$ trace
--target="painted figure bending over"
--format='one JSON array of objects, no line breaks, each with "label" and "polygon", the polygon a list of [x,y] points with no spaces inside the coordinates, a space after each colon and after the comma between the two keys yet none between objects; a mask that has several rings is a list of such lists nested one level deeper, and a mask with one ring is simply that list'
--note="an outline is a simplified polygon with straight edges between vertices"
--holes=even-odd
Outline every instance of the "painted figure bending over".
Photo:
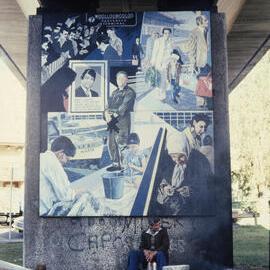
[{"label": "painted figure bending over", "polygon": [[63,167],[69,160],[70,158],[75,156],[76,148],[70,139],[64,136],[59,136],[51,143],[51,150],[47,150],[46,152],[40,154],[40,216],[62,216],[103,215],[108,215],[115,214],[113,210],[102,206],[98,200],[88,191],[83,188],[73,188]]}]

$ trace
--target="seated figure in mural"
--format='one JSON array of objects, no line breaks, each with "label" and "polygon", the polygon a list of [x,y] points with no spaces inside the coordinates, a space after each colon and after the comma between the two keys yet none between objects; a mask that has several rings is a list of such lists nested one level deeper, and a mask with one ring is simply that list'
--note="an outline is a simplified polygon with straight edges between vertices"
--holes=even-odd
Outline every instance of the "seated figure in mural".
[{"label": "seated figure in mural", "polygon": [[127,143],[127,147],[128,148],[123,151],[123,165],[125,168],[125,174],[131,178],[136,175],[141,175],[143,174],[146,167],[146,157],[142,150],[140,148],[140,139],[137,133],[131,133],[128,137]]},{"label": "seated figure in mural", "polygon": [[184,185],[185,171],[187,163],[187,156],[185,152],[184,141],[180,133],[178,132],[168,137],[167,142],[167,147],[168,153],[175,164],[172,175],[169,181],[164,178],[161,182],[158,192],[157,199],[158,202],[163,205],[163,204],[167,205],[171,208],[177,208],[177,210],[184,204],[186,200],[190,195],[189,190],[189,186]]},{"label": "seated figure in mural", "polygon": [[99,202],[91,193],[84,190],[77,189],[73,189],[66,173],[63,167],[69,160],[70,158],[75,156],[76,148],[70,139],[64,136],[59,136],[51,143],[51,150],[47,150],[46,152],[40,154],[40,216],[69,216],[92,215],[104,215],[114,214],[112,210],[102,207]]},{"label": "seated figure in mural", "polygon": [[82,73],[81,78],[81,82],[79,87],[75,89],[75,97],[97,97],[99,96],[97,92],[93,90],[92,89],[93,86],[95,82],[96,77],[96,73],[94,69],[87,69]]},{"label": "seated figure in mural", "polygon": [[150,205],[150,210],[151,215],[164,215],[165,212],[168,215],[197,214],[212,213],[214,210],[214,193],[213,189],[214,187],[213,174],[208,157],[201,152],[201,138],[205,133],[210,122],[208,115],[199,113],[193,116],[190,125],[185,128],[182,132],[175,131],[168,134],[166,143],[167,149],[164,150],[161,156],[157,173],[157,180],[156,178],[157,187],[153,192],[153,199]]},{"label": "seated figure in mural", "polygon": [[143,231],[141,237],[140,250],[134,250],[130,251],[128,259],[128,270],[137,270],[140,264],[145,268],[148,264],[155,265],[157,270],[162,270],[162,268],[168,264],[168,252],[170,244],[168,234],[166,229],[161,226],[161,221],[159,217],[149,219],[149,228],[145,231]]}]

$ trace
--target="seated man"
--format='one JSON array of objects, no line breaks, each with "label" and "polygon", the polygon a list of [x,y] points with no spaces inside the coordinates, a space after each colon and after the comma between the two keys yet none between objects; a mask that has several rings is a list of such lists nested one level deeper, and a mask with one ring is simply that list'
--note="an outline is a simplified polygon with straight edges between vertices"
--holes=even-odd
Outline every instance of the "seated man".
[{"label": "seated man", "polygon": [[149,228],[142,233],[141,239],[140,250],[138,251],[132,251],[129,253],[128,264],[128,270],[138,270],[139,265],[142,264],[145,268],[148,263],[157,262],[157,270],[162,270],[162,267],[167,265],[168,261],[169,237],[166,229],[161,226],[161,222],[160,218],[151,218],[149,221]]}]

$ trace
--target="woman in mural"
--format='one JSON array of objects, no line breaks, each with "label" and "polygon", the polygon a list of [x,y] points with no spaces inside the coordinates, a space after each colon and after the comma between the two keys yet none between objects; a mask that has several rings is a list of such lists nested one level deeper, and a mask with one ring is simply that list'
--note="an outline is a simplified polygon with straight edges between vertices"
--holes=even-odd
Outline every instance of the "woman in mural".
[{"label": "woman in mural", "polygon": [[176,131],[176,132],[167,137],[167,147],[168,153],[175,165],[173,171],[172,175],[169,182],[167,179],[163,178],[160,184],[158,193],[157,198],[158,203],[165,206],[169,208],[172,213],[178,213],[182,207],[183,203],[184,205],[186,200],[190,195],[189,192],[189,188],[187,185],[183,185],[185,172],[187,161],[187,157],[185,151],[185,147],[183,138],[180,133]]},{"label": "woman in mural", "polygon": [[204,108],[206,108],[210,110],[213,109],[212,106],[212,80],[211,69],[209,65],[208,64],[203,68],[201,68],[200,72],[197,76],[197,82],[195,94],[196,94],[196,103],[197,107]]},{"label": "woman in mural", "polygon": [[[195,114],[192,119],[190,125],[181,132],[177,131],[168,134],[166,143],[167,151],[164,151],[163,156],[161,159],[157,175],[158,179],[157,182],[159,183],[155,195],[157,205],[155,207],[151,206],[151,214],[157,214],[168,213],[175,215],[191,213],[203,213],[203,211],[210,211],[211,205],[209,205],[213,195],[211,189],[212,172],[210,163],[206,156],[200,152],[201,144],[201,138],[210,123],[209,117],[204,114]],[[159,208],[159,210],[154,210]]]}]

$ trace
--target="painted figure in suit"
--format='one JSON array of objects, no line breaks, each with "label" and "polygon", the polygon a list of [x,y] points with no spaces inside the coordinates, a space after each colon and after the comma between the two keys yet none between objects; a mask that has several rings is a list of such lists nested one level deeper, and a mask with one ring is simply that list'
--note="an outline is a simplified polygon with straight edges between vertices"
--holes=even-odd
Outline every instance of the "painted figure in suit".
[{"label": "painted figure in suit", "polygon": [[172,52],[173,48],[171,36],[171,29],[169,28],[163,28],[162,33],[163,35],[159,38],[156,39],[154,44],[151,61],[151,67],[152,65],[155,69],[155,70],[159,72],[161,76],[161,79],[160,84],[158,88],[159,92],[159,96],[160,100],[164,102],[166,98],[166,68]]},{"label": "painted figure in suit", "polygon": [[75,90],[75,97],[97,97],[99,96],[97,92],[91,89],[95,81],[96,77],[96,73],[94,69],[87,69],[82,73],[81,78],[81,85],[77,88]]}]

